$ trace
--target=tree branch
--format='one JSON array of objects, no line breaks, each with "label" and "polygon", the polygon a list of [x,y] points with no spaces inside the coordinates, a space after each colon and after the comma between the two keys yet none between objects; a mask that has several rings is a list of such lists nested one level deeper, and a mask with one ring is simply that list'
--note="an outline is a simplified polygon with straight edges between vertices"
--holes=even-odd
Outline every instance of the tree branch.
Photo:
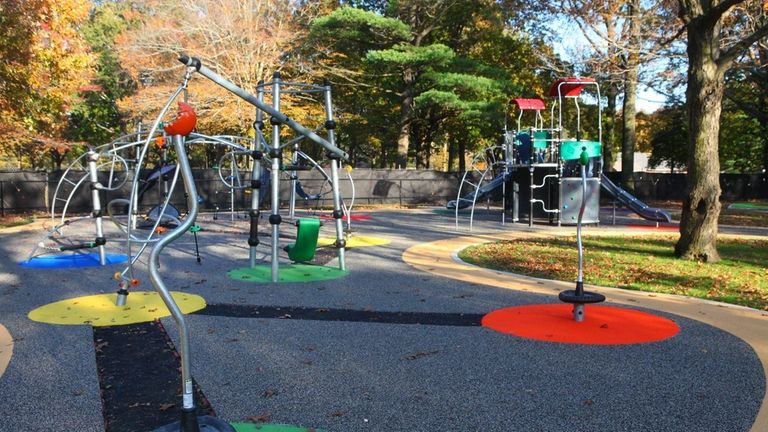
[{"label": "tree branch", "polygon": [[716,20],[720,19],[720,17],[726,13],[730,8],[736,5],[745,1],[746,0],[722,0],[720,3],[714,6],[707,12],[705,10],[705,14]]},{"label": "tree branch", "polygon": [[752,34],[742,39],[737,43],[728,48],[726,51],[722,52],[716,63],[719,70],[723,72],[728,69],[740,54],[754,43],[764,37],[768,36],[768,24],[764,24],[764,25],[755,30]]},{"label": "tree branch", "polygon": [[683,25],[678,28],[677,32],[668,38],[664,39],[661,39],[658,43],[659,47],[662,48],[670,44],[679,38],[686,32],[687,28],[687,26]]}]

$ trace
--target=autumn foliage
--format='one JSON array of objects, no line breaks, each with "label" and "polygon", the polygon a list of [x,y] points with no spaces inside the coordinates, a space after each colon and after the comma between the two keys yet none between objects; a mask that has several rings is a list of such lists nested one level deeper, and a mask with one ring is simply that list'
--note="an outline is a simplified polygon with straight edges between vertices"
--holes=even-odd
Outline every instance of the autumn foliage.
[{"label": "autumn foliage", "polygon": [[68,151],[72,144],[61,138],[66,125],[68,107],[76,100],[79,89],[89,83],[93,59],[86,44],[78,32],[79,26],[88,16],[91,3],[86,0],[5,0],[0,5],[0,56],[4,59],[0,66],[0,139],[0,153],[4,160],[11,160],[20,167],[24,164],[39,165],[43,156],[49,153],[56,159]]}]

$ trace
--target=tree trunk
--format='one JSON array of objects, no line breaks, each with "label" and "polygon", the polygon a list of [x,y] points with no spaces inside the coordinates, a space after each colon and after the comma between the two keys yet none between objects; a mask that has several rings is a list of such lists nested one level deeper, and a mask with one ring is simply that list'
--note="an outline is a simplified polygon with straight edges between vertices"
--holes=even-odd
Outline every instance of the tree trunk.
[{"label": "tree trunk", "polygon": [[762,137],[763,146],[762,163],[762,168],[764,173],[768,173],[768,120],[768,97],[767,95],[763,94],[759,96],[759,107],[761,123]]},{"label": "tree trunk", "polygon": [[682,217],[680,227],[680,238],[675,247],[675,254],[680,258],[715,262],[720,259],[716,247],[716,240],[718,229],[718,221],[721,205],[719,199],[721,192],[719,177],[720,166],[718,154],[718,142],[722,101],[724,90],[724,74],[713,59],[718,57],[718,41],[716,36],[719,32],[708,26],[696,25],[692,22],[688,27],[688,54],[689,62],[686,98],[688,108],[689,136],[687,185],[686,196],[683,202]]},{"label": "tree trunk", "polygon": [[404,84],[403,95],[401,103],[400,127],[398,136],[397,147],[397,157],[396,164],[398,168],[407,168],[410,139],[410,134],[414,97],[414,91],[416,72],[410,67],[403,70],[403,78]]},{"label": "tree trunk", "polygon": [[622,186],[630,191],[634,191],[634,183],[633,179],[634,167],[634,152],[636,144],[636,105],[637,83],[637,69],[633,69],[626,72],[625,90],[623,107],[622,136],[622,146],[621,150],[622,162]]},{"label": "tree trunk", "polygon": [[634,182],[633,178],[634,168],[634,153],[636,145],[636,112],[637,88],[639,61],[638,57],[639,39],[639,20],[640,0],[631,0],[629,4],[628,24],[630,28],[630,36],[628,47],[624,85],[623,122],[622,147],[621,151],[622,157],[622,185],[630,191],[634,191]]},{"label": "tree trunk", "polygon": [[380,148],[379,168],[387,168],[388,166],[387,153],[387,146],[389,146],[385,143],[381,143]]},{"label": "tree trunk", "polygon": [[466,170],[466,147],[464,139],[460,138],[458,141],[458,164],[459,172],[464,173]]},{"label": "tree trunk", "polygon": [[423,144],[423,139],[420,122],[418,121],[413,121],[411,124],[411,135],[413,139],[414,154],[415,156],[414,164],[416,169],[420,169],[423,164],[422,154]]},{"label": "tree trunk", "polygon": [[617,83],[613,82],[610,82],[607,91],[607,107],[608,117],[606,123],[606,133],[603,144],[604,158],[604,171],[614,171],[613,164],[615,160],[614,150],[616,121],[616,104],[618,93]]}]

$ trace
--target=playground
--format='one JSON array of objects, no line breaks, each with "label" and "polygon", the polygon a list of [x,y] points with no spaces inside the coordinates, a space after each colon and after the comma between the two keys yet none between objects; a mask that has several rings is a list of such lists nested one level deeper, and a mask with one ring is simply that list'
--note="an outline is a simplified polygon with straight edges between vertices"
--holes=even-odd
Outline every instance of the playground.
[{"label": "playground", "polygon": [[[550,90],[552,123],[546,128],[541,120],[542,101],[515,99],[519,112],[535,111],[533,125],[504,132],[505,145],[478,153],[460,183],[457,196],[442,208],[355,210],[352,172],[341,167],[347,154],[336,145],[330,87],[282,82],[279,74],[250,94],[207,68],[200,59],[184,56],[185,75],[147,132],[86,152],[53,193],[60,210],[43,227],[39,224],[2,232],[0,275],[0,431],[42,430],[117,431],[497,431],[520,430],[565,431],[762,431],[767,429],[766,372],[768,365],[768,314],[757,310],[683,297],[591,286],[583,265],[582,234],[649,235],[677,227],[667,210],[646,205],[602,175],[601,125],[583,129],[580,114],[570,128],[562,122],[565,102],[577,102],[584,87],[598,86],[592,79],[559,79]],[[506,239],[572,235],[577,233],[575,283],[528,278],[462,263],[457,252],[471,245]],[[196,116],[186,84],[197,73],[256,107],[255,138],[251,141],[195,133]],[[243,215],[221,211],[203,213],[187,153],[190,144],[222,147],[218,176],[229,190],[249,189],[251,203]],[[325,116],[314,130],[300,125],[280,111],[281,95],[293,92],[321,94]],[[319,171],[322,185],[330,189],[329,208],[308,208],[307,203],[321,198],[301,188],[302,171]],[[83,193],[90,198],[90,216],[66,217],[68,207]],[[319,164],[297,147],[303,140],[323,148],[329,162]],[[764,238],[768,232],[762,228],[722,227],[722,232]],[[601,188],[629,212],[599,206]],[[148,174],[140,172],[149,151],[158,151],[160,161]],[[142,199],[151,181],[158,193],[152,206]],[[131,184],[123,198],[101,199]],[[490,207],[490,197],[502,191],[500,206]],[[281,127],[299,134],[286,142]],[[290,185],[287,199],[281,198],[280,183]],[[287,163],[282,150],[293,150]],[[341,186],[345,170],[350,184]]]}]

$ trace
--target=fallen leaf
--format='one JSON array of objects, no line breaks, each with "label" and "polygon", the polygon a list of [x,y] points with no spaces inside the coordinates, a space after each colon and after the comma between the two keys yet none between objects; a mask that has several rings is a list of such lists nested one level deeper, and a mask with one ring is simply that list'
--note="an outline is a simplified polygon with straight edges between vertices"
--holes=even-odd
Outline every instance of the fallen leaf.
[{"label": "fallen leaf", "polygon": [[102,342],[98,342],[95,346],[95,352],[98,354],[102,354],[103,352],[103,348],[107,347],[109,344],[108,342],[104,341]]},{"label": "fallen leaf", "polygon": [[268,422],[271,416],[271,414],[267,412],[266,412],[256,416],[251,416],[246,418],[246,421],[253,423],[264,423]]},{"label": "fallen leaf", "polygon": [[436,354],[440,351],[438,350],[434,350],[436,351],[429,351],[417,352],[417,353],[405,356],[403,359],[408,360],[415,360],[424,357]]}]

